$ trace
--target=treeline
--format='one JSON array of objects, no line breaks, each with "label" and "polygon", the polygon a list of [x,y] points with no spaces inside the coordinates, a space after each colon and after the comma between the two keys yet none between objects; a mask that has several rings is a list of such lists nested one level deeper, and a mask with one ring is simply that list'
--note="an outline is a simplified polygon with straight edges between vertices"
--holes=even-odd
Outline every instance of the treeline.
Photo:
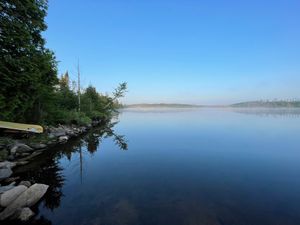
[{"label": "treeline", "polygon": [[0,120],[19,122],[44,123],[46,124],[57,123],[88,123],[91,119],[110,116],[116,108],[116,103],[118,98],[123,96],[126,87],[126,83],[121,84],[115,91],[111,97],[98,93],[94,87],[90,86],[84,90],[81,97],[82,103],[80,109],[78,103],[78,94],[70,85],[67,73],[59,79],[57,75],[57,62],[54,53],[45,46],[45,39],[40,34],[48,28],[44,20],[47,13],[48,4],[47,0],[25,0],[21,1],[9,0],[0,0],[0,25],[1,23],[0,35]]},{"label": "treeline", "polygon": [[273,108],[279,108],[277,107],[286,108],[300,107],[300,101],[298,100],[263,100],[259,101],[253,101],[237,103],[230,106],[235,107],[260,107]]}]

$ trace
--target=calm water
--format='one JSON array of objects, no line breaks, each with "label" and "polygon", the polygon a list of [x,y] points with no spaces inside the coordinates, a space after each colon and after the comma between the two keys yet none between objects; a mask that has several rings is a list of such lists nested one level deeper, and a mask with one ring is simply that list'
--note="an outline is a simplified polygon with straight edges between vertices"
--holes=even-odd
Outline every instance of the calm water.
[{"label": "calm water", "polygon": [[114,127],[115,133],[124,135],[123,139],[127,140],[128,150],[121,150],[118,144],[124,140],[118,136],[104,137],[102,130],[73,143],[60,147],[46,156],[42,156],[37,164],[28,166],[19,170],[21,176],[28,179],[49,184],[51,188],[45,198],[35,210],[38,214],[32,224],[79,225],[124,225],[129,224],[138,225],[195,225],[300,225],[300,116],[294,112],[247,111],[239,110],[235,112],[222,109],[196,109],[192,110],[181,110],[125,111],[120,115],[118,124]]}]

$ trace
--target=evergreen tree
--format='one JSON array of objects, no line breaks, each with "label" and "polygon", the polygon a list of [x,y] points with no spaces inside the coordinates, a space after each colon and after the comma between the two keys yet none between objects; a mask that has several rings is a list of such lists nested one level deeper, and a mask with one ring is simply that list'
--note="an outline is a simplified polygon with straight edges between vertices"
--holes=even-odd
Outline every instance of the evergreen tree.
[{"label": "evergreen tree", "polygon": [[46,30],[47,27],[44,21],[47,9],[47,0],[0,0],[0,7],[0,88],[0,120],[32,122],[40,120],[47,105],[47,101],[52,101],[49,97],[53,91],[53,87],[57,80],[56,62],[53,53],[45,47],[45,41],[40,33]]}]

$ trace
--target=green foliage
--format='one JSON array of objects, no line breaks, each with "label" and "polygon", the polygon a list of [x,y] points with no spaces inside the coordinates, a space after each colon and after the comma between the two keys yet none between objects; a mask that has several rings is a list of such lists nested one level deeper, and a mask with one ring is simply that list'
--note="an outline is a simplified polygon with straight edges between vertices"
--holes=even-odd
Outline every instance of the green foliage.
[{"label": "green foliage", "polygon": [[118,105],[118,98],[123,97],[127,87],[126,83],[122,83],[113,93],[112,97],[99,94],[94,87],[90,86],[81,94],[81,112],[78,112],[78,93],[71,89],[69,84],[70,82],[68,72],[59,79],[57,78],[57,63],[53,52],[45,47],[45,41],[41,34],[47,27],[44,21],[47,11],[47,0],[26,0],[22,1],[8,0],[0,0],[0,7],[0,88],[0,120],[4,120],[18,122],[23,122],[51,124],[61,123],[66,124],[74,123],[80,125],[85,125],[91,123],[91,119],[95,119],[110,118],[115,111]]},{"label": "green foliage", "polygon": [[0,99],[0,119],[4,120],[19,121],[39,120],[40,114],[42,110],[42,106],[41,102],[48,100],[42,98],[45,97],[44,92],[51,92],[53,89],[53,84],[57,81],[56,72],[56,64],[54,56],[52,52],[44,47],[45,41],[41,35],[41,32],[45,31],[47,27],[44,21],[46,15],[47,5],[47,1],[43,0],[27,0],[23,1],[3,0],[0,3],[0,22],[1,26],[0,41]]},{"label": "green foliage", "polygon": [[119,105],[118,100],[119,98],[124,96],[124,92],[125,93],[127,88],[127,84],[125,83],[121,83],[115,90],[112,97],[106,95],[102,95],[98,93],[94,87],[90,86],[88,87],[82,95],[82,103],[81,108],[82,112],[85,112],[90,118],[95,119],[108,118],[112,116],[116,111]]}]

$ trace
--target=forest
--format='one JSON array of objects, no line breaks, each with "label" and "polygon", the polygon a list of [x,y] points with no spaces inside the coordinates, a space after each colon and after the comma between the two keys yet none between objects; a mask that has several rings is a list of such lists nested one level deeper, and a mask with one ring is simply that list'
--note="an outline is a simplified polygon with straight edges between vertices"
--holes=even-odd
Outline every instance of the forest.
[{"label": "forest", "polygon": [[112,116],[119,106],[118,99],[123,96],[126,91],[127,83],[121,83],[111,95],[105,95],[98,92],[95,87],[91,86],[78,90],[78,84],[70,80],[68,72],[58,77],[58,62],[53,51],[46,47],[46,41],[42,34],[47,28],[45,21],[48,7],[48,1],[44,0],[26,0],[22,1],[6,0],[0,1],[0,70],[0,120],[16,122],[36,123],[45,124],[68,124],[73,123],[82,125],[90,123],[92,119],[108,118]]}]

